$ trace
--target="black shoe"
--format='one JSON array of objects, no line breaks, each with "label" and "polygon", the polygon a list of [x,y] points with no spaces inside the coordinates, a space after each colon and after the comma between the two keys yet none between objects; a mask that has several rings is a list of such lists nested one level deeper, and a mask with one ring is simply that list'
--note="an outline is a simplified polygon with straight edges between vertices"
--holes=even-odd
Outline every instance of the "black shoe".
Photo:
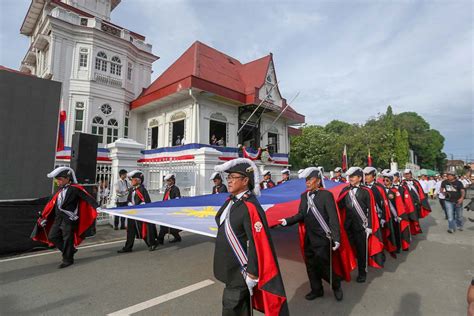
[{"label": "black shoe", "polygon": [[119,228],[122,230],[127,229],[125,228],[127,227],[123,226]]},{"label": "black shoe", "polygon": [[170,243],[174,243],[181,242],[182,238],[181,240],[181,237],[177,238],[176,237],[172,240],[168,242]]},{"label": "black shoe", "polygon": [[157,250],[155,249],[159,246],[156,244],[154,245],[153,245],[149,247],[149,251],[152,251]]},{"label": "black shoe", "polygon": [[305,299],[308,300],[313,300],[319,297],[322,297],[324,295],[324,291],[322,289],[321,291],[315,292],[312,291],[310,292],[306,295],[305,294]]},{"label": "black shoe", "polygon": [[78,251],[77,247],[76,249],[75,247],[73,252],[75,255]]},{"label": "black shoe", "polygon": [[118,227],[114,227],[114,230],[118,230]]},{"label": "black shoe", "polygon": [[334,295],[337,301],[341,301],[343,298],[343,293],[342,289],[343,288],[333,289]]},{"label": "black shoe", "polygon": [[65,268],[73,264],[73,262],[64,262],[60,264],[58,268],[60,269]]},{"label": "black shoe", "polygon": [[364,275],[359,274],[357,277],[356,282],[361,283],[365,283],[366,281],[366,277],[365,273]]},{"label": "black shoe", "polygon": [[132,249],[123,249],[125,248],[118,250],[117,253],[127,253],[132,252]]}]

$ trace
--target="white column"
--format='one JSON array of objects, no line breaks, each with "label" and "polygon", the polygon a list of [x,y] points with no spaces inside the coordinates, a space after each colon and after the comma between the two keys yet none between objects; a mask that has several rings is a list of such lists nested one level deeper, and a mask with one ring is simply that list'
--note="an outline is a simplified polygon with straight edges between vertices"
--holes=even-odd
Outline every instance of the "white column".
[{"label": "white column", "polygon": [[108,207],[115,207],[115,203],[116,195],[115,190],[113,186],[118,179],[119,170],[124,169],[129,172],[138,168],[138,164],[137,162],[142,156],[141,152],[146,146],[131,139],[120,138],[113,143],[107,145],[107,148],[110,150],[109,157],[112,161],[111,190],[111,198]]},{"label": "white column", "polygon": [[214,171],[215,166],[222,163],[218,157],[222,155],[222,153],[215,149],[207,147],[203,147],[196,151],[195,155],[195,162],[197,166],[196,179],[196,190],[195,194],[198,195],[210,194],[212,190],[213,185],[209,179]]}]

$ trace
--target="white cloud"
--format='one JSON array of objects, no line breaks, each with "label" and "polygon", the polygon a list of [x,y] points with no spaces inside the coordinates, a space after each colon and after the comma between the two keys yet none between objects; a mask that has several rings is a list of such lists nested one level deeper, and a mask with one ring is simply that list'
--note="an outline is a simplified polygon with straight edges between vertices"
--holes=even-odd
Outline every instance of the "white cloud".
[{"label": "white cloud", "polygon": [[[446,136],[446,153],[472,154],[473,86],[473,53],[472,2],[468,0],[436,1],[274,1],[161,0],[127,0],[121,2],[112,15],[112,21],[144,35],[153,46],[154,52],[162,58],[154,64],[155,78],[184,52],[196,39],[206,43],[244,62],[252,60],[273,52],[277,74],[281,82],[281,92],[289,99],[298,91],[302,91],[294,106],[306,116],[309,123],[325,124],[335,118],[359,123],[385,110],[388,104],[393,104],[395,112],[416,111]],[[17,1],[2,1],[2,27],[0,31],[1,43],[9,42],[15,50],[1,50],[0,63],[17,67],[27,47],[27,40],[19,35],[19,27],[29,4],[29,0]]]}]

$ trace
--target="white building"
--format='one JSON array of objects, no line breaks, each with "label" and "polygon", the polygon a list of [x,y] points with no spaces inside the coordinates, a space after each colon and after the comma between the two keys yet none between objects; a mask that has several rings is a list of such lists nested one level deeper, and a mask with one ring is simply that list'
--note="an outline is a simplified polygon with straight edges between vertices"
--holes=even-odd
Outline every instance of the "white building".
[{"label": "white building", "polygon": [[[244,155],[256,159],[261,169],[271,169],[279,178],[281,169],[288,165],[289,135],[297,131],[291,125],[303,123],[305,117],[287,105],[278,88],[272,54],[247,63],[243,63],[200,42],[196,42],[150,85],[152,64],[159,58],[152,53],[152,45],[145,43],[145,37],[110,22],[110,14],[121,0],[32,0],[20,32],[29,37],[31,44],[21,64],[21,70],[37,76],[62,82],[61,110],[66,112],[65,133],[65,150],[57,153],[57,164],[68,164],[72,135],[76,132],[96,134],[100,139],[98,160],[102,161],[98,169],[98,178],[113,182],[120,167],[128,169],[139,167],[147,171],[147,179],[150,191],[159,194],[163,186],[162,175],[171,172],[177,173],[178,181],[184,187],[185,195],[203,194],[210,191],[211,183],[208,178],[216,164]],[[212,146],[212,135],[217,138],[219,146]],[[262,153],[260,147],[269,149]],[[243,151],[237,147],[244,144]]]},{"label": "white building", "polygon": [[[67,120],[65,124],[65,145],[70,147],[72,135],[76,132],[90,133],[99,135],[99,147],[104,148],[106,144],[111,143],[121,137],[136,137],[130,128],[131,122],[129,104],[150,84],[152,68],[152,63],[159,58],[152,53],[152,46],[144,41],[146,37],[123,28],[110,22],[110,14],[121,0],[32,0],[20,30],[21,34],[28,36],[31,44],[21,64],[21,71],[28,72],[40,77],[62,82],[61,110],[66,112]],[[59,154],[67,157],[67,151]]]},{"label": "white building", "polygon": [[[130,108],[135,124],[130,126],[137,141],[145,146],[140,163],[151,164],[158,168],[163,165],[162,172],[157,179],[157,188],[163,185],[159,180],[172,160],[172,166],[187,163],[198,164],[197,153],[204,148],[210,148],[218,153],[216,161],[209,162],[209,168],[199,171],[200,178],[207,179],[216,163],[235,158],[241,155],[258,156],[257,148],[268,148],[269,158],[264,151],[261,159],[257,159],[262,169],[269,169],[279,178],[281,169],[288,165],[289,141],[290,134],[295,131],[290,125],[304,123],[304,117],[289,106],[279,92],[272,54],[244,64],[234,58],[200,42],[195,42],[135,100],[131,102]],[[211,182],[205,179],[200,187],[193,193],[200,194],[209,191]],[[218,146],[212,146],[213,134],[222,142]],[[239,151],[238,144],[245,145],[244,153]]]}]

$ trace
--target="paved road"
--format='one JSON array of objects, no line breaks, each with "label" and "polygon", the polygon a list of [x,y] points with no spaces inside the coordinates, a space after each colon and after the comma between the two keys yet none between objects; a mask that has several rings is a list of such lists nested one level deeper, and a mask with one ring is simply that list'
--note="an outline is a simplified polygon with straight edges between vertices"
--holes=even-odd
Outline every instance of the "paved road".
[{"label": "paved road", "polygon": [[[143,243],[138,242],[133,253],[120,255],[115,252],[122,246],[122,241],[105,244],[87,246],[78,252],[75,266],[61,270],[56,269],[60,258],[59,253],[44,252],[25,257],[17,257],[0,260],[0,315],[103,315],[119,311],[137,312],[133,315],[220,315],[220,300],[223,286],[213,278],[212,263],[214,245],[212,238],[191,234],[184,234],[183,242],[178,245],[167,245],[154,252],[147,251]],[[432,203],[434,211],[422,224],[424,235],[415,237],[412,252],[402,254],[396,261],[388,257],[385,270],[370,270],[368,282],[364,284],[353,283],[343,284],[344,301],[337,303],[327,286],[324,298],[309,302],[304,299],[309,287],[297,240],[296,228],[274,230],[273,234],[292,315],[465,315],[466,306],[465,297],[467,286],[474,271],[474,223],[468,221],[464,231],[451,235],[446,232],[447,226],[437,202]],[[121,232],[113,232],[115,237]]]}]

